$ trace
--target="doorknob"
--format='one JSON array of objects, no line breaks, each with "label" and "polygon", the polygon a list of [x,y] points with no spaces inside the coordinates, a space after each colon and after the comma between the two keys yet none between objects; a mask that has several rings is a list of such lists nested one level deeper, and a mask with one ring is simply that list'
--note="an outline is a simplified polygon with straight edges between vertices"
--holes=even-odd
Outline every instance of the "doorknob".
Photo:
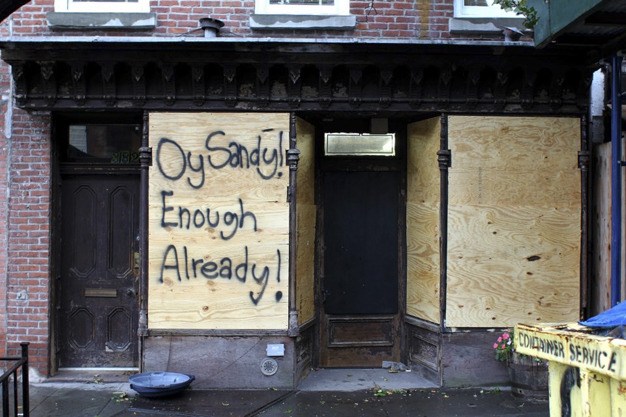
[{"label": "doorknob", "polygon": [[127,295],[127,296],[131,297],[135,297],[136,295],[136,291],[132,288],[128,288],[126,293]]}]

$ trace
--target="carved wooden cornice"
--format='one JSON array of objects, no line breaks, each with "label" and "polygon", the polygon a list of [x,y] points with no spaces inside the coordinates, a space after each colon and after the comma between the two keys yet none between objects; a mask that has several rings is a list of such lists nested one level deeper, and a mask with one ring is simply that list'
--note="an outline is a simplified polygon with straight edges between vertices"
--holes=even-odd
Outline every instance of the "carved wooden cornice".
[{"label": "carved wooden cornice", "polygon": [[4,43],[3,59],[12,66],[17,106],[27,109],[88,109],[213,110],[228,109],[290,111],[399,111],[541,113],[583,113],[587,107],[591,69],[573,54],[548,55],[530,48],[499,50],[493,48],[418,46],[361,45],[321,46],[317,44],[277,45],[268,46],[261,43],[223,46],[212,44],[172,44],[166,50],[150,45],[113,45],[71,44],[52,47],[42,42],[8,48]]}]

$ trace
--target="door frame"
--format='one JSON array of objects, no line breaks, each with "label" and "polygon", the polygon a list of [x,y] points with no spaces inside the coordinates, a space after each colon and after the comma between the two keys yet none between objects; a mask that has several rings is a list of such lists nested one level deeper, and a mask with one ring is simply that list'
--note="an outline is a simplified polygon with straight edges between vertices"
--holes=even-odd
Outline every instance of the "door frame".
[{"label": "door frame", "polygon": [[[144,125],[143,114],[132,112],[117,113],[65,112],[56,112],[51,115],[51,183],[50,266],[49,303],[51,312],[49,316],[49,364],[50,376],[56,375],[59,371],[59,357],[60,343],[59,330],[61,326],[59,308],[61,300],[59,288],[61,278],[62,252],[62,209],[61,205],[63,188],[63,175],[80,173],[89,174],[116,175],[136,175],[139,189],[139,228],[138,232],[140,239],[139,248],[145,238],[145,233],[141,229],[141,219],[143,212],[141,205],[142,188],[140,166],[116,165],[95,166],[89,163],[64,163],[61,156],[69,141],[68,131],[71,124],[127,124]],[[141,312],[142,284],[142,267],[137,282],[137,291],[138,315],[135,327],[139,326]],[[142,360],[141,355],[141,338],[134,332],[137,343],[137,363],[133,365],[133,369],[140,369]]]},{"label": "door frame", "polygon": [[[325,339],[321,332],[325,331],[323,298],[324,260],[324,215],[325,211],[323,195],[323,177],[325,171],[362,171],[366,169],[373,171],[397,171],[399,176],[398,212],[397,233],[398,238],[397,251],[398,274],[397,291],[398,311],[395,318],[396,322],[394,345],[394,353],[401,362],[406,362],[405,318],[406,312],[406,193],[407,181],[406,177],[407,167],[406,155],[407,143],[407,125],[410,121],[403,119],[389,119],[389,133],[396,133],[396,155],[392,157],[340,157],[336,156],[328,157],[324,156],[324,134],[328,132],[348,132],[353,133],[359,130],[350,127],[346,129],[344,125],[347,119],[338,119],[331,122],[327,121],[316,123],[316,169],[315,179],[316,187],[315,193],[318,204],[315,241],[316,245],[315,280],[316,318],[317,327],[314,338],[312,359],[315,366],[319,367],[321,363],[321,354],[322,344]],[[369,118],[360,121],[369,123]]]}]

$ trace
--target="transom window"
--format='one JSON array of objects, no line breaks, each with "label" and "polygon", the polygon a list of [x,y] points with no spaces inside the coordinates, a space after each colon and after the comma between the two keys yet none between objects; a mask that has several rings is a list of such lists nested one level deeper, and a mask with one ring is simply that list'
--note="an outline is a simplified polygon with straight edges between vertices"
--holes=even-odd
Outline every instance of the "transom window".
[{"label": "transom window", "polygon": [[61,154],[64,162],[76,162],[107,163],[119,165],[130,165],[139,163],[139,149],[141,137],[141,126],[132,124],[73,124],[69,126],[66,151]]},{"label": "transom window", "polygon": [[493,0],[455,0],[454,5],[454,16],[461,18],[486,18],[505,17],[509,18],[512,17],[520,18],[515,12],[503,10],[498,4],[493,4]]},{"label": "transom window", "polygon": [[103,12],[122,13],[139,12],[141,13],[150,11],[150,0],[55,0],[55,12],[87,12],[98,13]]},{"label": "transom window", "polygon": [[259,14],[288,15],[350,15],[349,4],[349,0],[256,0],[255,5],[255,13]]}]

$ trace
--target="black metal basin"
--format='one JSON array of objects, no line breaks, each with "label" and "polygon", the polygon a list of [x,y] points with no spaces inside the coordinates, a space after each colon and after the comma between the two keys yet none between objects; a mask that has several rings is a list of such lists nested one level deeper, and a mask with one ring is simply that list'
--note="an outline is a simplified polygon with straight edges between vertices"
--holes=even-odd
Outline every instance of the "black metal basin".
[{"label": "black metal basin", "polygon": [[130,388],[137,392],[140,396],[155,398],[160,397],[164,397],[176,394],[184,390],[195,380],[195,376],[181,373],[169,372],[150,372],[133,375],[129,378]]}]

